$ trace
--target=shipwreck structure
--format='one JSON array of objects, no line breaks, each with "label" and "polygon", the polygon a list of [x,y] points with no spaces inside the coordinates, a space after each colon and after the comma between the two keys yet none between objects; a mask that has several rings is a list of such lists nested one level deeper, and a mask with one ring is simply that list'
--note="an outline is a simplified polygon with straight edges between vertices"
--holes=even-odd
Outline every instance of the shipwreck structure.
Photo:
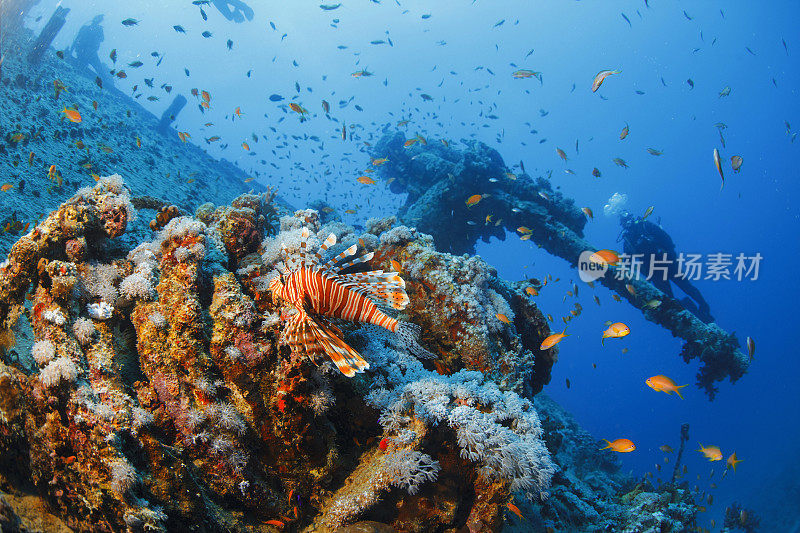
[{"label": "shipwreck structure", "polygon": [[[580,254],[587,250],[599,250],[582,235],[586,218],[573,201],[554,189],[544,177],[534,178],[524,173],[513,175],[497,151],[478,141],[470,142],[465,150],[459,150],[441,143],[414,143],[407,147],[403,132],[385,134],[372,150],[372,156],[389,159],[380,169],[381,178],[391,180],[390,189],[395,193],[408,193],[407,201],[397,214],[401,222],[433,236],[436,246],[453,254],[474,253],[474,245],[479,238],[487,242],[492,236],[504,240],[507,231],[514,233],[520,227],[528,227],[531,241],[550,253],[567,261],[572,268],[577,268]],[[685,341],[681,354],[685,361],[700,359],[697,383],[712,399],[718,390],[713,383],[729,378],[733,382],[743,376],[749,365],[748,357],[740,350],[737,338],[714,323],[706,324],[689,311],[676,299],[668,296],[644,279],[627,279],[607,274],[598,280],[642,312],[645,318],[665,328]],[[474,207],[464,202],[474,192],[484,196]],[[662,302],[656,309],[646,303],[656,299]],[[492,223],[483,223],[488,215],[492,215]]]}]

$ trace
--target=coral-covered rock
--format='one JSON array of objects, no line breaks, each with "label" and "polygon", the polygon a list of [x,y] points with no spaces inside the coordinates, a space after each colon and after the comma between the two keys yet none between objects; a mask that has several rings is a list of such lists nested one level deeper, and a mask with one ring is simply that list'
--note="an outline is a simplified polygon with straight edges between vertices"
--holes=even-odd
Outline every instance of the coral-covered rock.
[{"label": "coral-covered rock", "polygon": [[65,253],[71,262],[82,262],[86,257],[87,252],[86,247],[86,241],[84,237],[77,238],[68,240],[65,244]]},{"label": "coral-covered rock", "polygon": [[156,215],[156,218],[149,223],[150,228],[155,231],[159,230],[165,227],[168,222],[182,214],[179,208],[173,205],[165,205],[160,207]]},{"label": "coral-covered rock", "polygon": [[432,364],[440,374],[450,374],[461,369],[479,370],[506,388],[532,396],[550,381],[550,370],[557,357],[557,347],[542,351],[538,348],[551,331],[545,317],[525,293],[523,284],[511,284],[498,277],[496,270],[477,257],[455,256],[437,251],[429,237],[403,225],[381,234],[376,256],[380,259],[372,262],[392,271],[391,261],[398,262],[412,301],[406,313],[412,314],[422,327],[424,342],[438,356]]},{"label": "coral-covered rock", "polygon": [[[0,318],[11,344],[18,319],[26,316],[35,342],[30,351],[14,357],[4,349],[0,365],[0,488],[30,481],[36,496],[70,528],[81,531],[167,531],[193,529],[240,531],[395,531],[399,533],[454,530],[499,531],[507,527],[513,498],[533,520],[560,520],[568,508],[588,522],[603,508],[594,500],[607,498],[611,525],[633,523],[632,514],[659,509],[673,517],[690,517],[690,499],[664,501],[659,491],[625,502],[616,500],[607,487],[623,486],[621,478],[591,473],[610,467],[589,436],[554,421],[556,409],[531,399],[547,380],[555,353],[532,350],[548,331],[542,315],[520,286],[505,282],[483,261],[436,252],[429,237],[389,221],[374,221],[362,237],[338,221],[323,225],[315,211],[304,210],[280,220],[281,234],[261,240],[263,198],[248,196],[227,207],[203,210],[201,219],[172,217],[150,242],[141,242],[126,253],[104,243],[124,227],[106,228],[101,213],[109,208],[126,211],[126,188],[114,177],[77,194],[16,243],[0,274]],[[327,253],[333,255],[359,243],[377,253],[364,269],[388,268],[396,260],[412,301],[401,320],[422,326],[422,339],[359,323],[344,323],[333,332],[370,362],[368,371],[350,379],[304,349],[291,350],[282,344],[292,310],[271,296],[268,283],[287,254],[296,259],[304,227],[317,245],[333,232],[340,241]],[[254,225],[259,242],[226,243],[223,235],[243,219]],[[0,500],[0,521],[25,523],[17,499]],[[81,238],[83,254],[64,260],[67,243]],[[138,234],[149,234],[146,223],[129,220]],[[417,343],[436,353],[433,359],[417,359],[427,354]],[[571,464],[594,465],[590,473]]]}]

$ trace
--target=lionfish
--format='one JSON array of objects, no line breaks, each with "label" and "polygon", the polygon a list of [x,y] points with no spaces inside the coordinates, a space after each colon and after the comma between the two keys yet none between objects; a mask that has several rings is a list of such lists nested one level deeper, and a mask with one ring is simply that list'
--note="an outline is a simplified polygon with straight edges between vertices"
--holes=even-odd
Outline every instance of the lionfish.
[{"label": "lionfish", "polygon": [[308,355],[326,354],[344,375],[350,377],[369,368],[369,364],[351,347],[342,340],[342,331],[332,323],[331,319],[374,324],[395,333],[419,357],[433,356],[417,344],[419,329],[415,324],[399,321],[383,312],[380,307],[403,310],[410,301],[405,291],[405,283],[397,272],[386,272],[379,270],[358,273],[342,274],[343,270],[373,259],[374,252],[350,259],[356,253],[357,245],[353,245],[323,264],[321,255],[336,242],[335,234],[330,234],[314,255],[309,257],[306,252],[309,230],[303,227],[299,258],[290,266],[285,257],[286,271],[270,280],[269,287],[274,296],[291,304],[298,312],[288,318],[282,336],[282,341],[288,343],[294,352],[305,350]]}]

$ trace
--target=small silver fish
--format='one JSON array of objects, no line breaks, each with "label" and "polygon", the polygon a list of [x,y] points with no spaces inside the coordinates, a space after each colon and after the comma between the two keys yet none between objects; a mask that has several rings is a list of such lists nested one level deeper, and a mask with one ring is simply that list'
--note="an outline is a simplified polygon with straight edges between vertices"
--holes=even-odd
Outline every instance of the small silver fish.
[{"label": "small silver fish", "polygon": [[752,361],[755,351],[755,344],[754,340],[750,337],[749,336],[746,338],[746,342],[749,359]]}]

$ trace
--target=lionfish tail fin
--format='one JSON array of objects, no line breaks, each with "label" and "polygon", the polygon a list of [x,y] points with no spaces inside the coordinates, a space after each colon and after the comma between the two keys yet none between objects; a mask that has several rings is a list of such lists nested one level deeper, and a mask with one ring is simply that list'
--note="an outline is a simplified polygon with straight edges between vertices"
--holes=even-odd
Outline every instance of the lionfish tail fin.
[{"label": "lionfish tail fin", "polygon": [[419,339],[421,331],[421,327],[413,323],[399,321],[396,333],[402,342],[411,353],[416,357],[420,359],[433,359],[437,357],[434,354],[427,350],[419,344]]}]

